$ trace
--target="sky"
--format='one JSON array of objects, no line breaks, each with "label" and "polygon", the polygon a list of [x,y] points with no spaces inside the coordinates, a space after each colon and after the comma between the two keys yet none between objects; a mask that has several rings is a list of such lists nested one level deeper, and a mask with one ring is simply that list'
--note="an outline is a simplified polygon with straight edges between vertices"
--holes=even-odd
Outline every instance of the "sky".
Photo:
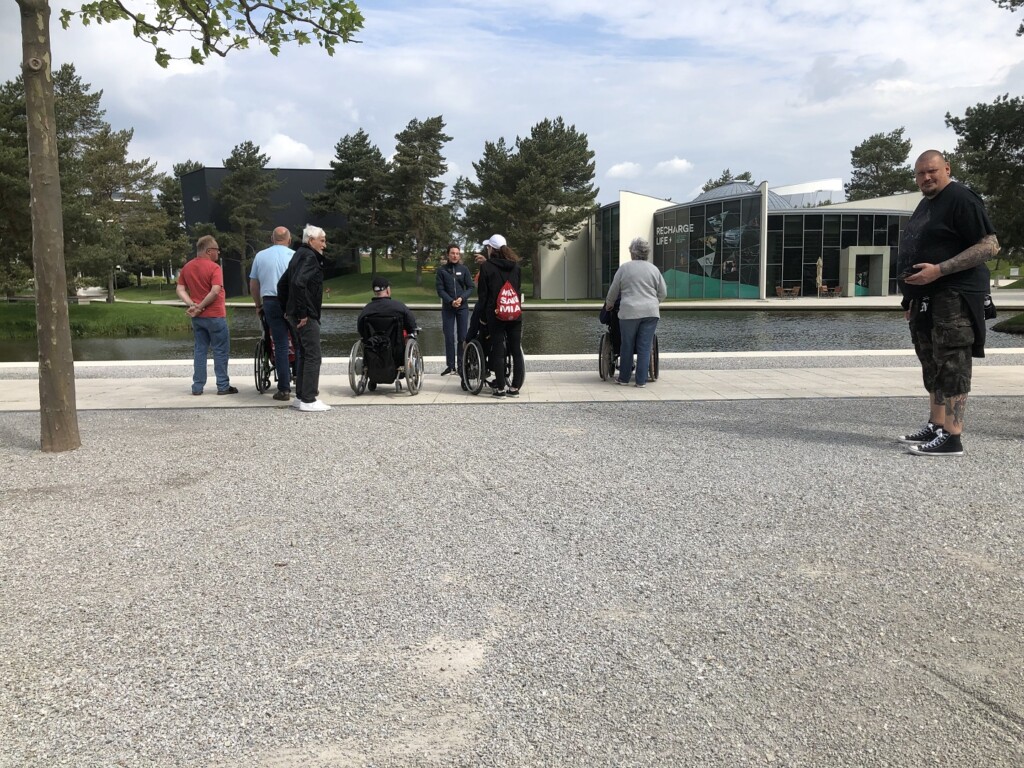
[{"label": "sky", "polygon": [[[999,8],[992,0],[872,0],[748,0],[741,2],[690,0],[368,0],[358,4],[366,19],[357,44],[341,45],[331,59],[318,46],[286,47],[277,58],[260,46],[200,66],[178,61],[165,70],[155,64],[151,47],[133,38],[128,23],[61,29],[56,2],[51,23],[54,67],[70,61],[94,91],[102,90],[106,118],[115,129],[134,128],[133,158],[151,158],[163,172],[185,159],[219,167],[237,144],[250,139],[270,158],[269,168],[328,168],[338,140],[363,128],[386,157],[393,153],[396,135],[412,119],[442,115],[452,141],[445,146],[448,185],[460,175],[472,176],[486,141],[513,141],[543,119],[560,117],[587,136],[595,157],[599,203],[615,202],[621,189],[684,203],[727,168],[773,186],[850,176],[850,150],[870,136],[903,127],[913,143],[911,161],[926,148],[953,149],[957,139],[943,118],[1005,93],[1024,94],[1024,39],[1014,35],[1022,16]],[[20,22],[15,2],[0,2],[0,79],[11,80],[20,72]]]}]

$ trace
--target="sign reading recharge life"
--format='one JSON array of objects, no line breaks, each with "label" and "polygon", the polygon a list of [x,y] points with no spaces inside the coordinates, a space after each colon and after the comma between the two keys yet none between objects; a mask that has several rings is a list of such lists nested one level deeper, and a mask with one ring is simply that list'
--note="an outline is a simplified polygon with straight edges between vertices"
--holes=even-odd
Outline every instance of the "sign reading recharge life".
[{"label": "sign reading recharge life", "polygon": [[682,225],[666,226],[657,227],[655,231],[656,236],[655,241],[655,245],[667,245],[673,242],[680,242],[685,238],[672,238],[671,235],[685,234],[687,235],[693,232],[693,224],[680,224]]}]

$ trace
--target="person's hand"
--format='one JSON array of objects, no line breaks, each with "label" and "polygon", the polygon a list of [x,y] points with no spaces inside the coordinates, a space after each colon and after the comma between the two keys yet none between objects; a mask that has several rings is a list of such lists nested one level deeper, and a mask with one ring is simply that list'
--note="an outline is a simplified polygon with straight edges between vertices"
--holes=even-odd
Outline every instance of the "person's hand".
[{"label": "person's hand", "polygon": [[308,317],[305,317],[297,321],[296,326],[298,328],[302,328],[306,325],[308,321]]},{"label": "person's hand", "polygon": [[260,317],[264,314],[264,309],[262,305],[261,305],[257,307],[257,312]]},{"label": "person's hand", "polygon": [[463,300],[462,297],[458,297],[452,302],[452,306],[455,308],[459,308],[462,304]]},{"label": "person's hand", "polygon": [[919,264],[914,264],[912,268],[920,270],[904,278],[903,282],[910,285],[926,285],[933,282],[941,277],[941,267],[936,264],[923,263]]}]

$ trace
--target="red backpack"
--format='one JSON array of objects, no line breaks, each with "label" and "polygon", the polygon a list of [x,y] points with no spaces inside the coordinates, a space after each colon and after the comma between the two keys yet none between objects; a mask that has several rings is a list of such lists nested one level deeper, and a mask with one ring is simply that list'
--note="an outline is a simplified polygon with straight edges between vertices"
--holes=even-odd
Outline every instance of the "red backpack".
[{"label": "red backpack", "polygon": [[498,294],[495,312],[495,316],[498,320],[505,321],[511,321],[519,319],[522,313],[519,294],[507,279]]}]

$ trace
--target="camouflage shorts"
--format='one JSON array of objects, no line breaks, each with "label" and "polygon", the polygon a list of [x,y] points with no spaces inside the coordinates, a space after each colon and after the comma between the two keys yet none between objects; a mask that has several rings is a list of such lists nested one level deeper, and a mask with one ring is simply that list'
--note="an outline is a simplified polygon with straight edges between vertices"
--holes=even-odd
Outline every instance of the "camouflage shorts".
[{"label": "camouflage shorts", "polygon": [[[909,323],[916,354],[922,366],[924,386],[928,392],[951,396],[970,393],[972,369],[972,348],[975,336],[968,309],[960,294],[950,290],[941,290],[928,299],[912,301]],[[922,304],[927,305],[923,312]]]}]

